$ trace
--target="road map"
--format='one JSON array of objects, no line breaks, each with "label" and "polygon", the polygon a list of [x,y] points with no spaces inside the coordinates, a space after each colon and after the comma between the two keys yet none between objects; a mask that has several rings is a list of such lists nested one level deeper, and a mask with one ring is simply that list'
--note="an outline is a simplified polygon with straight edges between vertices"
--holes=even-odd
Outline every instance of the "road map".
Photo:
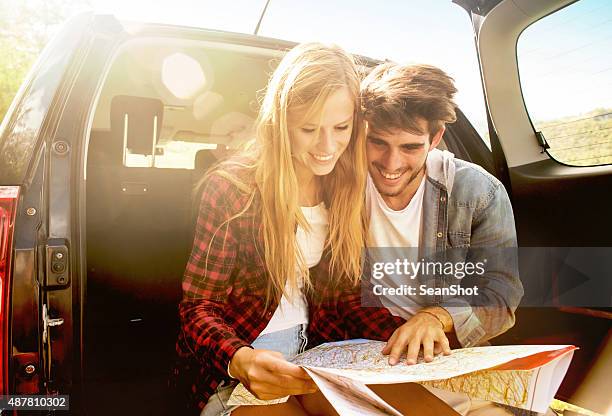
[{"label": "road map", "polygon": [[[388,365],[388,357],[381,354],[385,342],[360,339],[323,344],[307,351],[291,360],[308,371],[331,403],[335,405],[326,392],[333,395],[331,384],[344,384],[343,392],[354,391],[352,395],[344,395],[344,401],[354,407],[356,402],[369,403],[367,407],[377,407],[379,412],[371,409],[360,413],[352,409],[348,414],[396,414],[392,408],[386,408],[368,394],[362,393],[367,384],[385,384],[414,382],[448,391],[465,393],[472,398],[492,401],[543,413],[553,398],[569,366],[575,347],[566,345],[527,345],[476,347],[453,350],[450,356],[439,355],[431,362],[426,364],[420,356],[416,365],[399,364],[394,366]],[[240,384],[230,398],[230,404],[272,404],[268,401],[259,401]],[[274,402],[283,402],[285,397]],[[325,389],[320,385],[327,383]],[[349,390],[347,383],[352,385]],[[337,402],[339,397],[333,397]]]}]

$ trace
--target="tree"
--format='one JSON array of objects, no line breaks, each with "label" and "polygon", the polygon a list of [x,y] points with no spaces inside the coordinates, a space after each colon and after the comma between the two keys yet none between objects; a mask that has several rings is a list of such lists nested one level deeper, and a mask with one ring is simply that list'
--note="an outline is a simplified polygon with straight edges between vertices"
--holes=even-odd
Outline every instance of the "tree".
[{"label": "tree", "polygon": [[0,120],[2,120],[16,93],[32,65],[46,44],[64,21],[76,12],[87,9],[90,0],[0,0]]}]

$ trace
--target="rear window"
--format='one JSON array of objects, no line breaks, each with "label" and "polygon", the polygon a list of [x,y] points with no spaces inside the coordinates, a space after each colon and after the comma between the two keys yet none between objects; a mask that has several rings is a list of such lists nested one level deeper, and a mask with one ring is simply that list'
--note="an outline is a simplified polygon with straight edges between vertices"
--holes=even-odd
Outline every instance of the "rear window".
[{"label": "rear window", "polygon": [[253,126],[257,115],[259,91],[263,90],[276,60],[276,51],[245,47],[231,47],[218,44],[151,39],[134,41],[126,45],[114,60],[102,90],[95,114],[90,141],[88,163],[140,168],[185,169],[206,169],[219,158],[227,155],[253,137]]},{"label": "rear window", "polygon": [[130,167],[150,167],[161,168],[184,169],[195,169],[196,165],[196,156],[200,150],[208,150],[217,149],[217,144],[211,143],[196,143],[175,140],[165,143],[163,146],[157,146],[155,156],[135,153],[127,153],[123,166]]},{"label": "rear window", "polygon": [[535,130],[542,133],[550,147],[547,152],[554,159],[564,164],[576,166],[594,166],[612,163],[612,64],[612,3],[607,0],[581,0],[538,21],[524,31],[518,40],[517,51],[522,90],[526,106]]}]

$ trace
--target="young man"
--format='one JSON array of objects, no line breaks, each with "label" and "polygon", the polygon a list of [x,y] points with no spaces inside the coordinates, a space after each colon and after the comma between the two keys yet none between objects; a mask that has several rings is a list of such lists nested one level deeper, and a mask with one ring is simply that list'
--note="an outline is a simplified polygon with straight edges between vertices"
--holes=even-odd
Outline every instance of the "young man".
[{"label": "young man", "polygon": [[[422,349],[425,361],[431,361],[435,353],[448,352],[449,344],[465,347],[481,344],[513,326],[515,310],[523,294],[515,261],[499,253],[517,246],[512,207],[504,186],[494,177],[478,166],[455,158],[452,153],[435,149],[440,144],[447,124],[456,121],[453,80],[440,69],[425,65],[404,66],[390,63],[375,67],[362,83],[362,103],[368,126],[366,149],[369,173],[366,200],[370,220],[368,246],[375,248],[413,248],[404,252],[413,262],[455,250],[453,259],[464,261],[489,255],[506,259],[485,265],[476,285],[480,292],[477,296],[420,296],[413,293],[406,296],[383,296],[382,303],[394,313],[408,320],[390,338],[383,352],[390,355],[390,364],[397,364],[404,353],[408,363],[415,363]],[[470,400],[467,396],[430,389],[462,415],[507,414],[505,410],[487,402]]]},{"label": "young man", "polygon": [[[494,177],[477,165],[455,158],[452,153],[435,149],[440,143],[447,124],[456,121],[454,95],[457,91],[451,78],[440,69],[425,65],[403,66],[389,63],[375,67],[362,83],[362,104],[368,125],[367,142],[367,155],[369,174],[366,195],[369,214],[369,247],[418,247],[418,259],[426,258],[427,253],[463,250],[463,259],[470,259],[488,253],[494,256],[517,245],[512,208],[504,186]],[[524,293],[515,264],[498,262],[485,266],[477,288],[481,292],[472,297],[452,296],[424,297],[415,296],[409,299],[390,295],[382,301],[394,313],[408,320],[390,339],[384,352],[390,354],[390,362],[395,364],[406,351],[408,362],[415,363],[420,349],[428,362],[436,352],[445,351],[450,339],[464,348],[482,343],[514,326],[514,311]]]}]

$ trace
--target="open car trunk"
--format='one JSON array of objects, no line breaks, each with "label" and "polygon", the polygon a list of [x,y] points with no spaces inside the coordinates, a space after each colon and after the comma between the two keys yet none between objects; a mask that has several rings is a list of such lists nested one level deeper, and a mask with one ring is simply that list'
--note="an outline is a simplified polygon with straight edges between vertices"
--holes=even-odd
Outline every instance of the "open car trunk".
[{"label": "open car trunk", "polygon": [[[102,414],[115,410],[118,402],[128,407],[122,412],[132,414],[155,414],[176,413],[180,403],[174,403],[167,384],[174,358],[174,347],[179,329],[178,304],[181,298],[181,279],[192,245],[199,200],[198,183],[206,170],[219,158],[226,157],[252,136],[252,129],[258,107],[257,94],[261,94],[280,54],[279,49],[287,49],[292,44],[257,46],[204,41],[149,38],[128,42],[117,52],[99,96],[89,140],[87,164],[87,292],[84,313],[84,368],[85,402],[91,404],[87,412]],[[459,111],[459,121],[447,130],[441,147],[493,171],[488,149],[464,115]],[[110,397],[114,400],[102,401],[98,397]]]}]

